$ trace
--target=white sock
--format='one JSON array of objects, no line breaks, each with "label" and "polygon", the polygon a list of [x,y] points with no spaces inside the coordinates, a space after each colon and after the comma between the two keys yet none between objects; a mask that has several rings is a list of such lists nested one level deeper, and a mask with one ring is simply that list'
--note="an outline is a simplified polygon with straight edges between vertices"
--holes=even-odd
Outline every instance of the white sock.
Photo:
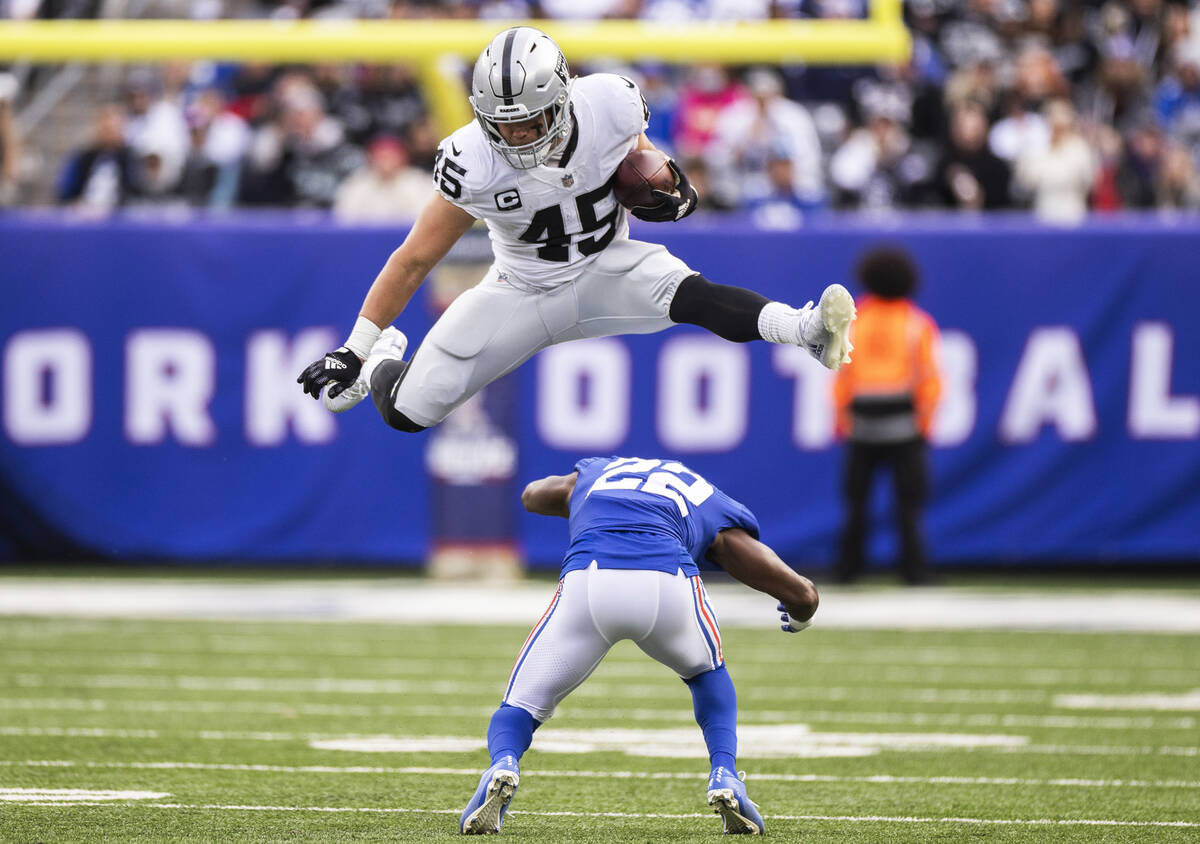
[{"label": "white sock", "polygon": [[762,338],[772,343],[794,345],[801,342],[800,325],[801,327],[800,311],[780,302],[770,302],[762,308],[758,317],[757,328]]}]

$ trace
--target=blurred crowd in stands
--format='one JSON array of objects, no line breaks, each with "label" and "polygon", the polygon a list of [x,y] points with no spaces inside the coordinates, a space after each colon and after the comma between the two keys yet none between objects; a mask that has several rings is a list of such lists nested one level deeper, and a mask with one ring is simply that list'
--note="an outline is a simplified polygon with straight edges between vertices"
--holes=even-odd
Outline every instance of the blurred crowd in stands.
[{"label": "blurred crowd in stands", "polygon": [[[904,16],[915,41],[911,63],[893,67],[728,67],[700,62],[689,66],[573,61],[572,72],[615,71],[637,80],[651,109],[649,138],[677,159],[700,191],[703,211],[743,211],[764,227],[789,228],[824,209],[884,212],[894,209],[1030,209],[1042,219],[1067,225],[1091,213],[1136,209],[1198,209],[1200,200],[1200,1],[1136,0],[908,0]],[[117,100],[96,107],[92,126],[53,174],[57,201],[101,213],[120,207],[327,207],[346,220],[410,220],[431,192],[430,172],[438,138],[413,70],[405,65],[216,65],[205,62],[128,68]],[[866,15],[861,0],[291,0],[255,8],[262,17],[487,17],[503,21],[525,17],[564,18],[636,17],[657,20],[752,19],[771,17],[854,18]],[[0,205],[20,203],[19,139],[12,113],[32,92],[18,90],[13,75],[0,73]],[[0,14],[45,14],[46,0],[0,0]],[[192,16],[218,17],[222,0],[194,0]],[[78,0],[70,14],[95,14],[90,0]]]}]

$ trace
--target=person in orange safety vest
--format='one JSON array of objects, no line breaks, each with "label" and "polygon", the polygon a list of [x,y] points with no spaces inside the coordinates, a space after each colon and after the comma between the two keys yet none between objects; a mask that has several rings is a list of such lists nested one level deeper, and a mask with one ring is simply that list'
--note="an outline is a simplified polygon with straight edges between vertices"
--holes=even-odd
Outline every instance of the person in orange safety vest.
[{"label": "person in orange safety vest", "polygon": [[891,467],[901,549],[899,566],[902,577],[910,584],[930,583],[935,576],[926,554],[921,523],[927,492],[927,437],[941,390],[937,360],[938,328],[932,317],[911,301],[919,282],[919,272],[907,251],[896,247],[876,247],[863,255],[856,268],[858,279],[867,292],[857,300],[857,321],[852,325],[853,361],[839,370],[833,385],[838,435],[848,441],[844,479],[847,512],[834,579],[845,584],[858,578],[865,566],[871,484],[878,468]]}]

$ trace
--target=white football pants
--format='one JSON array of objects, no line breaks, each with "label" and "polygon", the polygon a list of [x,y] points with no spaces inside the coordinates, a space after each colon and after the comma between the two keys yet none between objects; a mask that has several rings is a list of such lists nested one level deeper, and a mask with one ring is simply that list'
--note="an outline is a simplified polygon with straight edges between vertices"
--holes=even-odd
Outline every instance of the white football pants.
[{"label": "white football pants", "polygon": [[594,561],[589,568],[566,573],[545,613],[528,636],[516,660],[503,701],[526,710],[541,722],[551,717],[557,704],[589,677],[612,646],[625,638],[634,641],[646,654],[687,679],[724,664],[719,627],[700,578],[649,570],[600,569]]},{"label": "white football pants", "polygon": [[433,426],[491,381],[515,369],[542,348],[570,340],[626,334],[655,333],[674,325],[668,315],[675,289],[694,271],[660,245],[625,239],[612,242],[578,277],[548,291],[520,289],[507,282],[494,265],[479,284],[460,295],[438,319],[416,351],[394,397],[395,408],[421,426]]}]

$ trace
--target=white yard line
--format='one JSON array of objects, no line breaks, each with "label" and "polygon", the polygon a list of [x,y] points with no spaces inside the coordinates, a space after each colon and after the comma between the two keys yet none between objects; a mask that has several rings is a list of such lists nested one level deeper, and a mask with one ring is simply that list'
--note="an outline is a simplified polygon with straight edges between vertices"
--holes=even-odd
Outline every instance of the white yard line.
[{"label": "white yard line", "polygon": [[[30,737],[154,739],[187,737],[215,741],[289,741],[322,742],[326,749],[337,750],[352,743],[357,752],[374,747],[378,750],[391,752],[400,744],[413,748],[406,752],[463,752],[486,748],[484,739],[477,736],[436,736],[402,737],[372,735],[321,734],[259,731],[195,731],[69,727],[0,726],[0,736]],[[903,734],[902,746],[887,748],[893,752],[945,752],[948,746],[960,751],[1045,755],[1177,756],[1194,757],[1200,754],[1200,748],[1189,746],[1153,746],[1030,744],[1018,743],[1023,737],[1007,736],[963,735],[964,739],[976,740],[980,743],[949,744],[939,740],[937,734],[929,734],[928,743],[921,742],[925,734]],[[814,739],[827,739],[838,745],[851,741],[871,743],[873,737],[886,742],[888,734],[812,733]],[[542,749],[547,750],[554,734],[568,731],[548,731],[542,734]],[[1011,744],[1000,743],[1001,739],[1018,741]],[[574,747],[577,743],[573,738],[569,743]],[[569,731],[572,736],[582,731]]]},{"label": "white yard line", "polygon": [[[57,653],[99,656],[124,653],[133,659],[148,653],[168,658],[191,655],[210,658],[216,653],[238,656],[271,656],[295,654],[296,640],[277,629],[265,635],[259,630],[230,635],[234,622],[214,621],[206,632],[191,636],[183,636],[138,622],[135,631],[124,631],[127,624],[118,619],[95,623],[81,631],[77,622],[50,618],[33,621],[0,617],[0,631],[7,640],[21,640],[21,647],[9,649],[34,656]],[[822,646],[819,650],[805,650],[805,662],[843,666],[887,666],[898,665],[1026,668],[1041,665],[1049,668],[1076,669],[1094,660],[1097,668],[1111,667],[1110,655],[1075,648],[1033,649],[1007,647],[953,647],[891,648],[874,646],[858,649]],[[320,641],[304,641],[304,653],[311,658],[331,656],[434,670],[445,670],[445,659],[426,657],[399,657],[379,649],[387,643],[368,648],[351,641],[341,642],[325,638]],[[1142,668],[1193,672],[1200,669],[1186,655],[1174,652],[1150,653],[1138,652],[1138,663]],[[110,645],[112,636],[126,635],[153,636],[154,648],[125,652],[115,651]],[[604,666],[621,665],[623,671],[655,672],[655,666],[641,656],[625,657],[614,654],[605,659]],[[107,634],[100,647],[84,642],[56,642],[57,638],[98,633]],[[756,662],[752,651],[739,658],[738,665],[777,669],[774,659]],[[494,658],[485,653],[461,656],[469,662],[486,661]],[[506,650],[500,651],[505,658],[512,655]]]},{"label": "white yard line", "polygon": [[[540,616],[551,590],[547,584],[521,583],[503,587],[480,583],[452,584],[424,581],[364,583],[332,580],[242,583],[196,580],[176,582],[94,578],[78,579],[5,578],[0,594],[0,615],[36,615],[176,619],[356,620],[410,623],[529,624]],[[827,628],[870,629],[977,629],[1200,633],[1200,597],[1147,590],[1116,590],[1087,593],[1035,590],[988,592],[949,588],[893,590],[868,593],[827,587],[816,623]],[[737,584],[713,584],[710,594],[723,626],[769,628],[776,623],[772,600]]]},{"label": "white yard line", "polygon": [[[1095,667],[1068,668],[956,665],[926,665],[901,662],[888,664],[857,663],[878,666],[870,673],[878,682],[905,682],[918,673],[923,682],[961,682],[965,677],[976,683],[994,682],[1017,685],[1115,686],[1144,685],[1159,687],[1171,685],[1194,686],[1200,670]],[[80,650],[53,653],[43,649],[9,649],[0,654],[0,665],[36,669],[92,669],[123,670],[134,669],[203,670],[213,662],[213,653],[182,656],[176,653],[147,651],[129,652]],[[368,657],[350,657],[376,674],[424,677],[436,674],[442,677],[478,675],[480,662],[507,662],[493,659],[402,659],[384,656]],[[225,665],[240,671],[282,672],[311,670],[314,657],[291,654],[224,658]],[[739,659],[731,664],[739,679],[765,686],[789,686],[790,680],[780,676],[778,664],[749,662]],[[600,668],[601,677],[663,677],[665,669],[652,661],[608,660]]]},{"label": "white yard line", "polygon": [[[162,761],[158,762],[126,762],[55,760],[0,760],[0,767],[86,768],[152,770],[199,770],[274,773],[359,774],[478,777],[480,769],[411,766],[397,767],[311,765],[306,766]],[[1066,778],[1046,779],[979,777],[921,777],[888,775],[844,776],[809,774],[752,773],[749,778],[753,782],[890,784],[936,784],[1035,787],[1200,789],[1200,781],[1166,780],[1099,780]],[[596,771],[584,770],[537,770],[524,772],[523,776],[534,778],[633,779],[699,781],[707,775],[701,772]]]},{"label": "white yard line", "polygon": [[[489,717],[496,707],[490,705],[374,704],[332,704],[279,701],[179,701],[135,699],[66,698],[0,698],[0,710],[105,712],[113,711],[167,714],[176,713],[212,714],[216,713],[279,714],[325,717]],[[984,713],[894,712],[810,710],[798,708],[791,710],[757,710],[739,714],[740,723],[751,724],[801,720],[808,722],[884,725],[1033,728],[1040,729],[1102,729],[1106,730],[1173,729],[1195,730],[1200,724],[1196,717],[1130,716],[1029,715],[1006,713]],[[695,717],[688,708],[600,708],[576,707],[567,702],[558,711],[555,721],[574,720],[662,721],[691,723]]]},{"label": "white yard line", "polygon": [[[415,678],[411,680],[360,678],[228,676],[55,673],[24,672],[10,675],[9,682],[19,688],[54,688],[62,686],[109,689],[176,689],[189,691],[300,692],[340,694],[448,694],[495,693],[500,687],[503,679],[496,677],[468,681]],[[1050,697],[1047,691],[1039,689],[994,689],[917,687],[897,686],[844,686],[796,688],[788,690],[787,697],[793,700],[846,701],[859,699],[933,703],[1043,703]],[[607,699],[629,697],[648,699],[675,700],[679,695],[666,687],[643,684],[616,683],[596,680],[584,685],[573,693],[576,699],[599,697]],[[780,693],[775,689],[750,685],[738,691],[741,698],[779,700]]]},{"label": "white yard line", "polygon": [[123,790],[53,789],[41,788],[0,788],[0,802],[33,803],[37,805],[57,805],[87,801],[92,806],[97,801],[148,800],[169,797],[171,793],[145,791]]},{"label": "white yard line", "polygon": [[[944,817],[788,815],[767,815],[772,820],[923,824],[1079,826],[1199,828],[1200,822],[1182,821],[1142,821],[1111,819],[1003,819]],[[192,810],[388,814],[426,814],[461,815],[461,808],[430,809],[387,807],[278,806],[163,803],[127,804],[124,808],[147,808]],[[712,813],[659,813],[544,811],[513,810],[509,814],[536,817],[570,817],[636,819],[712,819]],[[83,806],[110,806],[114,804],[77,802],[68,805]],[[39,806],[57,806],[57,803],[30,803],[24,805]]]},{"label": "white yard line", "polygon": [[1090,694],[1059,694],[1054,697],[1054,706],[1075,709],[1114,709],[1200,711],[1200,687],[1180,694],[1150,693],[1112,695]]}]

